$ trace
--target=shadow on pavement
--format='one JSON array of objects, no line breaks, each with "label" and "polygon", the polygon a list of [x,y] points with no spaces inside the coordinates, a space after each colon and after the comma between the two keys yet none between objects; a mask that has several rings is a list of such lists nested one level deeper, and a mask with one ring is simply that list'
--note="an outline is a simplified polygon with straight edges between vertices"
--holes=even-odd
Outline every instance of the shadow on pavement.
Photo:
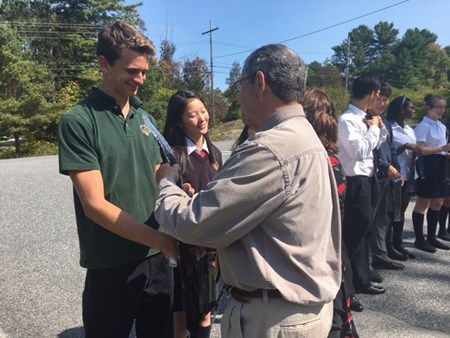
[{"label": "shadow on pavement", "polygon": [[57,337],[60,338],[80,338],[84,337],[84,328],[82,327],[75,327],[77,328],[72,328],[65,330],[59,334],[58,335]]}]

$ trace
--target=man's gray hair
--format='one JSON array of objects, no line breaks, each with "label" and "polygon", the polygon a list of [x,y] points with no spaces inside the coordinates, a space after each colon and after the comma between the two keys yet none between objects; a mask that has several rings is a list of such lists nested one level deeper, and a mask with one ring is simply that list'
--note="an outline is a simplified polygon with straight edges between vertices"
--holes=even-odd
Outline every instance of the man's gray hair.
[{"label": "man's gray hair", "polygon": [[300,102],[303,96],[305,88],[307,73],[307,67],[297,53],[285,46],[280,44],[270,44],[259,48],[250,54],[245,61],[243,68],[243,73],[250,77],[250,81],[253,83],[255,79],[255,75],[257,71],[261,71],[265,74],[266,80],[272,91],[282,102],[287,103],[295,101]]}]

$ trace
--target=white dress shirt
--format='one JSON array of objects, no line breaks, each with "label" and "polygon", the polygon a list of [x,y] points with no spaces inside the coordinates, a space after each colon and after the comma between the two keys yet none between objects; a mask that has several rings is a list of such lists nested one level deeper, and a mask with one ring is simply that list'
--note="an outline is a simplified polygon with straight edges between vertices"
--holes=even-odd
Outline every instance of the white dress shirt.
[{"label": "white dress shirt", "polygon": [[205,150],[209,155],[209,151],[206,140],[204,141],[201,149],[198,149],[194,143],[190,138],[186,137],[185,137],[187,145],[187,151],[188,155],[195,151],[199,154],[200,154],[202,150]]},{"label": "white dress shirt", "polygon": [[[413,129],[409,126],[405,124],[403,128],[396,122],[392,122],[393,139],[393,143],[396,149],[397,149],[407,143],[416,144],[416,137]],[[401,173],[404,179],[407,180],[409,176],[410,167],[411,161],[413,157],[413,151],[407,148],[405,151],[398,155],[398,161],[401,168]]]},{"label": "white dress shirt", "polygon": [[350,104],[348,109],[339,119],[338,128],[339,132],[338,145],[340,149],[338,157],[347,176],[355,176],[360,175],[369,177],[373,176],[374,167],[373,160],[373,150],[377,148],[387,139],[388,131],[385,127],[381,129],[375,125],[368,126],[364,121],[366,113],[354,105]]},{"label": "white dress shirt", "polygon": [[[426,147],[439,147],[443,146],[447,144],[446,129],[445,125],[438,120],[434,120],[426,116],[424,116],[422,121],[419,124],[414,130],[416,136],[417,142],[424,142]],[[437,154],[445,155],[445,157],[448,153],[444,151]]]}]

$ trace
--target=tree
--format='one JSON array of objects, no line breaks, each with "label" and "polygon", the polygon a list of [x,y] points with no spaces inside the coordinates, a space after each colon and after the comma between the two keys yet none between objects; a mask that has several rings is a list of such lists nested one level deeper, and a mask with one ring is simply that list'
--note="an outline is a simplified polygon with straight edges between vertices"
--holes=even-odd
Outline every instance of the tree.
[{"label": "tree", "polygon": [[341,74],[339,68],[326,61],[322,64],[316,61],[314,61],[308,65],[307,87],[316,87],[320,88],[331,87],[343,87],[343,79]]},{"label": "tree", "polygon": [[429,46],[437,41],[437,36],[429,31],[425,29],[420,30],[416,28],[414,29],[408,29],[402,38],[392,49],[392,53],[395,59],[390,69],[388,81],[394,85],[401,88],[406,87],[418,88],[420,83],[428,79],[433,77],[430,71],[429,59],[432,54]]},{"label": "tree", "polygon": [[374,43],[373,56],[375,59],[380,58],[393,47],[394,44],[398,41],[397,37],[399,32],[397,28],[396,30],[393,23],[379,22],[374,28]]},{"label": "tree", "polygon": [[448,86],[447,72],[449,68],[450,64],[450,59],[445,49],[441,48],[438,44],[434,43],[428,44],[428,69],[429,75],[428,80],[428,84],[435,88],[439,88]]},{"label": "tree", "polygon": [[354,78],[363,72],[373,72],[378,74],[383,77],[391,65],[392,59],[391,51],[397,40],[398,30],[394,28],[393,23],[379,22],[373,30],[365,25],[361,25],[351,31],[348,35],[347,39],[343,41],[339,46],[332,47],[335,53],[332,57],[332,64],[338,67],[342,73],[346,73],[347,63],[349,63],[349,70],[350,78]]},{"label": "tree", "polygon": [[165,39],[161,42],[160,51],[160,58],[159,65],[161,68],[164,75],[163,82],[167,88],[180,88],[181,84],[180,73],[180,64],[173,59],[174,55],[176,51],[176,46],[171,42]]},{"label": "tree", "polygon": [[31,140],[42,139],[56,139],[56,126],[62,111],[67,107],[63,103],[59,104],[53,98],[55,89],[46,68],[31,59],[31,53],[24,48],[24,43],[10,26],[3,23],[0,27],[0,69],[1,73],[0,90],[0,130],[8,136],[13,136],[15,140],[16,156],[20,156],[21,139]]},{"label": "tree", "polygon": [[159,129],[164,126],[168,102],[170,97],[175,93],[176,89],[169,88],[165,86],[164,77],[165,79],[164,69],[156,60],[152,60],[149,65],[149,70],[146,77],[146,80],[140,89],[138,94],[143,103],[143,108],[153,116],[157,121]]},{"label": "tree", "polygon": [[137,9],[142,3],[130,5],[123,5],[123,0],[114,1],[104,0],[33,1],[5,0],[2,6],[1,19],[10,22],[19,34],[27,43],[27,47],[33,54],[33,58],[40,64],[45,65],[52,77],[57,89],[63,88],[67,82],[78,81],[80,72],[88,71],[94,71],[97,67],[95,51],[96,39],[99,28],[106,24],[118,19],[145,28]]},{"label": "tree", "polygon": [[[348,37],[340,45],[332,47],[335,53],[331,60],[333,65],[338,67],[342,73],[345,73],[349,59],[350,61],[349,68],[350,73],[355,77],[361,73],[370,63],[373,59],[374,53],[374,31],[365,25],[360,25],[349,33]],[[350,44],[348,43],[350,38]]]},{"label": "tree", "polygon": [[207,62],[203,59],[197,57],[193,59],[185,59],[182,69],[182,84],[185,89],[190,90],[199,94],[202,96],[206,96],[207,91],[207,85],[209,82],[210,74],[208,69]]},{"label": "tree", "polygon": [[230,121],[235,120],[241,117],[241,110],[239,98],[239,92],[236,86],[233,85],[240,79],[242,71],[239,61],[234,61],[231,69],[229,73],[229,77],[226,80],[226,84],[228,84],[228,88],[225,90],[224,95],[228,102],[228,106],[226,114],[224,117],[224,121]]}]

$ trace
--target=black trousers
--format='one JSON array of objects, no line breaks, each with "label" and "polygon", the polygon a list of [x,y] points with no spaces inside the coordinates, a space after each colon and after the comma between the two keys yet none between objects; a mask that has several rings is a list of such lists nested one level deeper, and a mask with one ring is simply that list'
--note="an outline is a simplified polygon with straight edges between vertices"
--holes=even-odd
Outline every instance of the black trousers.
[{"label": "black trousers", "polygon": [[83,294],[83,317],[85,336],[98,338],[107,337],[128,338],[134,321],[138,338],[144,337],[153,338],[171,338],[173,334],[172,300],[173,296],[173,271],[164,255],[160,253],[140,261],[113,268],[103,269],[89,269],[86,275],[85,288]]},{"label": "black trousers", "polygon": [[356,288],[364,288],[370,286],[370,272],[369,251],[370,227],[373,215],[372,179],[366,176],[355,176],[353,177],[347,177],[347,187],[346,196],[344,204],[344,216],[342,229],[344,242],[348,252],[349,257],[352,262],[353,276],[354,276],[353,283]]}]

